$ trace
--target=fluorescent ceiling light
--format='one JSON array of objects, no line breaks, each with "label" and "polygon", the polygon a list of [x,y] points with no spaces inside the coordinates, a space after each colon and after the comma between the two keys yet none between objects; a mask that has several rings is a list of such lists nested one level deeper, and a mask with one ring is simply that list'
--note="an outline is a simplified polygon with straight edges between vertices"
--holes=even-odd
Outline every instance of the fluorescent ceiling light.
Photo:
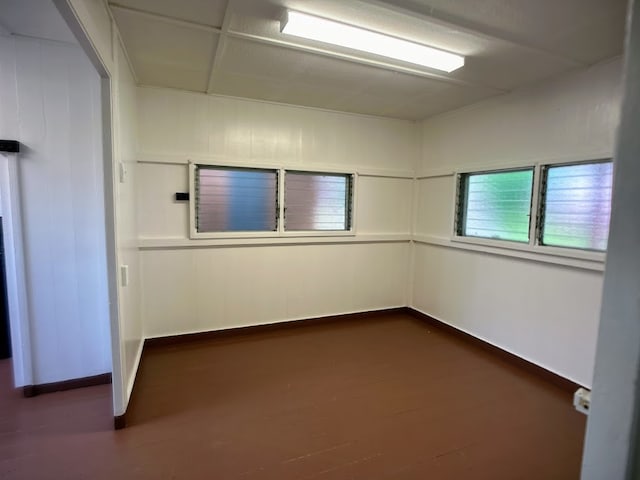
[{"label": "fluorescent ceiling light", "polygon": [[288,10],[282,21],[281,29],[283,33],[383,56],[447,72],[451,72],[463,66],[465,59],[461,56],[423,45],[345,24],[295,11]]}]

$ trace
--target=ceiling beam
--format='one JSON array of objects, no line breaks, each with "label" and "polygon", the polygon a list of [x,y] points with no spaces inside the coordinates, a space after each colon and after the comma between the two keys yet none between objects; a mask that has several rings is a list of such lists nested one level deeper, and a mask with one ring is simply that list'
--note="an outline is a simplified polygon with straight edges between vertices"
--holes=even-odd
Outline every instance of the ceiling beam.
[{"label": "ceiling beam", "polygon": [[393,0],[394,4],[387,0],[356,0],[361,4],[375,7],[385,11],[420,19],[427,22],[491,41],[495,41],[504,43],[561,60],[573,67],[587,66],[586,63],[531,43],[515,36],[501,32],[496,29],[456,17],[445,12],[426,5],[423,7],[430,12],[425,14],[414,6],[409,6],[407,0]]},{"label": "ceiling beam", "polygon": [[119,10],[152,19],[175,25],[203,30],[209,32],[220,33],[222,29],[211,25],[185,20],[174,17],[168,16],[139,9],[122,5],[115,2],[109,2],[109,7],[114,10]]},{"label": "ceiling beam", "polygon": [[227,30],[226,36],[246,40],[253,42],[300,51],[351,62],[398,72],[442,82],[467,87],[481,88],[489,90],[495,94],[506,93],[508,90],[456,78],[442,74],[402,65],[357,55],[343,53],[323,48],[292,42],[287,40],[231,30]]},{"label": "ceiling beam", "polygon": [[212,86],[215,73],[220,63],[224,50],[231,17],[230,11],[233,0],[228,0],[226,4],[221,27],[221,33],[218,39],[217,45],[212,57],[209,72],[206,89],[206,93],[212,93]]}]

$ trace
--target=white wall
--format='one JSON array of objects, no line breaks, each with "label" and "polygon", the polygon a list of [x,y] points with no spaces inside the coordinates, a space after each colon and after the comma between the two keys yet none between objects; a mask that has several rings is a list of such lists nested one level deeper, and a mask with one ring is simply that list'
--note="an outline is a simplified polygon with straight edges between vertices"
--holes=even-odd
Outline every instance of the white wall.
[{"label": "white wall", "polygon": [[[419,131],[414,123],[252,101],[141,87],[138,91],[139,105],[138,225],[141,244],[141,280],[145,335],[152,337],[407,305],[407,294],[412,177],[419,150]],[[214,162],[232,162],[244,165],[267,164],[284,167],[333,168],[360,172],[356,208],[357,236],[340,239],[341,243],[283,245],[281,241],[259,246],[216,245],[205,240],[188,240],[188,203],[173,201],[174,192],[188,191],[187,159]]]},{"label": "white wall", "polygon": [[484,167],[542,162],[546,160],[591,158],[599,156],[611,156],[619,113],[620,60],[616,60],[533,87],[426,120],[422,126],[422,157],[418,175],[430,176],[418,181],[415,212],[415,243],[412,305],[420,310],[586,386],[591,384],[599,318],[602,284],[601,272],[467,250],[449,241],[453,226],[454,169],[464,167]]},{"label": "white wall", "polygon": [[136,163],[137,141],[137,88],[121,46],[118,42],[114,47],[116,71],[113,84],[114,140],[114,162],[116,181],[116,204],[118,265],[127,265],[129,281],[127,286],[120,285],[119,294],[120,343],[123,348],[121,361],[126,388],[126,399],[130,397],[142,350],[143,340],[143,332],[140,302],[140,270],[137,240],[137,219],[136,198],[137,178]]},{"label": "white wall", "polygon": [[79,47],[69,44],[14,37],[0,37],[0,82],[0,138],[18,139],[23,145],[19,156],[22,221],[29,314],[28,319],[32,350],[32,383],[39,384],[111,372],[105,249],[100,94],[99,77]]},{"label": "white wall", "polygon": [[[104,128],[106,149],[103,153],[103,161],[106,174],[105,189],[105,209],[107,229],[106,253],[107,252],[112,344],[114,415],[119,416],[126,412],[141,354],[143,341],[140,308],[140,280],[135,201],[136,183],[136,169],[132,168],[135,157],[137,132],[135,79],[126,60],[117,29],[104,0],[53,0],[103,80],[103,96],[102,113],[109,123]],[[125,286],[121,283],[120,267],[124,265],[128,266],[129,284]],[[127,174],[123,184],[119,178],[119,163],[125,164]]]},{"label": "white wall", "polygon": [[145,334],[150,337],[204,331],[353,312],[367,311],[405,305],[409,242],[396,243],[276,246],[217,248],[155,249],[142,252],[143,298],[144,306]]}]

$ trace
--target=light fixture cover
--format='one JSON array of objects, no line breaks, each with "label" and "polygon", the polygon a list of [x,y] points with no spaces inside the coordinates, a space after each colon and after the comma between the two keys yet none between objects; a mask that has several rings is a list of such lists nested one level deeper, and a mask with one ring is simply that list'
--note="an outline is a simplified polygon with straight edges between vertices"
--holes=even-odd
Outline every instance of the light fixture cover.
[{"label": "light fixture cover", "polygon": [[287,10],[281,22],[281,29],[282,33],[327,43],[391,58],[447,72],[451,72],[463,66],[466,59],[462,56],[409,41],[338,22],[291,10]]}]

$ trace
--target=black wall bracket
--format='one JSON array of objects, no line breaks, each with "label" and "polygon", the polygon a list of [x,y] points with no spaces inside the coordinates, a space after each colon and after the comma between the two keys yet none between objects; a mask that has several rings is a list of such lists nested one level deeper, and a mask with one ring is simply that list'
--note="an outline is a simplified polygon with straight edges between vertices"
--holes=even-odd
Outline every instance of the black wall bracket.
[{"label": "black wall bracket", "polygon": [[190,196],[188,192],[176,192],[175,195],[175,200],[178,201],[188,201],[190,200]]},{"label": "black wall bracket", "polygon": [[20,144],[18,141],[12,140],[0,140],[0,152],[18,153],[20,150]]}]

